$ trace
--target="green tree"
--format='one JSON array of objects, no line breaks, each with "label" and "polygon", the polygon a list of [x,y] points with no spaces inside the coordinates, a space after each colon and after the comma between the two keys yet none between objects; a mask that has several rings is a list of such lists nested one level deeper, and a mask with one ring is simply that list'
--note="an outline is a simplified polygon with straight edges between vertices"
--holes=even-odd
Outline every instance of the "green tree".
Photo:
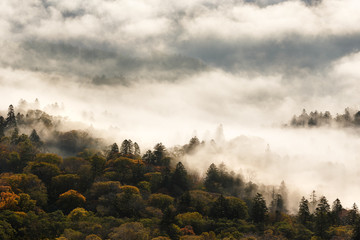
[{"label": "green tree", "polygon": [[174,200],[175,199],[170,196],[165,194],[159,193],[155,193],[157,194],[151,194],[148,200],[149,205],[155,207],[156,207],[164,211],[167,208],[171,205],[173,204]]},{"label": "green tree", "polygon": [[33,129],[31,133],[29,138],[31,142],[32,141],[37,147],[41,147],[43,144],[43,143],[40,138],[35,129]]},{"label": "green tree", "polygon": [[151,150],[147,150],[145,154],[143,155],[142,159],[148,164],[156,165],[155,164],[155,157]]},{"label": "green tree", "polygon": [[260,193],[257,193],[254,199],[253,198],[251,213],[251,217],[254,222],[259,224],[263,224],[265,221],[267,217],[268,212],[268,208],[267,208],[265,199],[263,197]]},{"label": "green tree", "polygon": [[226,199],[228,203],[228,209],[227,218],[232,219],[244,219],[244,220],[248,218],[248,209],[246,203],[240,199],[236,197],[226,197]]},{"label": "green tree", "polygon": [[181,194],[189,189],[189,186],[187,172],[184,166],[181,162],[178,162],[174,171],[171,177],[171,192],[176,196],[180,196]]},{"label": "green tree", "polygon": [[205,179],[204,181],[204,185],[207,191],[212,192],[220,192],[220,186],[219,182],[220,176],[219,171],[215,164],[213,162],[209,167],[206,173]]},{"label": "green tree", "polygon": [[9,105],[6,121],[6,127],[7,129],[16,128],[17,126],[16,120],[15,113],[13,105]]},{"label": "green tree", "polygon": [[343,210],[343,208],[339,199],[338,198],[333,202],[331,214],[332,218],[332,223],[336,225],[340,225],[341,223],[341,213]]},{"label": "green tree", "polygon": [[356,221],[359,217],[359,213],[357,205],[354,202],[352,209],[350,209],[346,220],[347,220],[347,224],[353,225],[357,222]]},{"label": "green tree", "polygon": [[214,218],[226,218],[229,212],[229,201],[222,196],[224,195],[221,195],[213,204],[210,210],[210,216]]},{"label": "green tree", "polygon": [[0,221],[0,239],[6,240],[10,240],[15,239],[16,231],[12,226],[11,224],[5,221],[1,220]]},{"label": "green tree", "polygon": [[142,197],[141,197],[139,189],[133,186],[122,186],[121,188],[122,192],[117,194],[116,195],[115,206],[119,217],[139,217],[144,207],[144,203]]},{"label": "green tree", "polygon": [[298,218],[300,223],[306,226],[308,221],[310,221],[311,216],[309,208],[309,203],[307,199],[306,200],[303,196],[300,202],[298,214]]},{"label": "green tree", "polygon": [[56,198],[60,195],[59,194],[63,193],[71,189],[78,190],[79,190],[80,184],[80,178],[81,177],[76,174],[62,174],[60,175],[54,176],[51,181],[51,185],[50,189],[51,197]]},{"label": "green tree", "polygon": [[187,191],[182,194],[184,195],[181,195],[178,201],[177,210],[181,213],[187,212],[191,211],[191,208],[192,198],[189,191]]},{"label": "green tree", "polygon": [[91,168],[92,172],[94,177],[102,175],[105,169],[106,161],[107,160],[103,157],[97,154],[95,154],[90,158]]},{"label": "green tree", "polygon": [[25,193],[29,194],[32,199],[36,200],[36,203],[40,206],[45,206],[47,203],[47,190],[45,186],[41,180],[35,175],[31,174],[12,174],[7,173],[0,175],[0,181],[1,185],[8,186],[10,186],[13,191],[17,194]]},{"label": "green tree", "polygon": [[170,157],[169,159],[165,146],[161,143],[159,143],[155,145],[152,158],[153,158],[153,164],[159,166],[169,166],[170,162]]},{"label": "green tree", "polygon": [[326,232],[329,227],[331,223],[330,218],[330,206],[325,196],[321,197],[318,205],[315,211],[315,228],[317,235],[321,237],[321,238],[325,238],[326,236]]},{"label": "green tree", "polygon": [[107,160],[112,159],[114,159],[118,157],[119,152],[119,148],[117,144],[115,143],[111,145],[111,148],[107,156]]},{"label": "green tree", "polygon": [[188,144],[184,146],[185,150],[186,153],[190,154],[194,153],[196,149],[197,149],[200,144],[200,143],[199,139],[195,136],[192,138],[191,138]]},{"label": "green tree", "polygon": [[121,156],[128,157],[130,157],[134,155],[134,146],[131,140],[129,139],[130,140],[125,139],[122,143],[120,148],[120,152]]},{"label": "green tree", "polygon": [[61,172],[58,166],[57,165],[45,162],[31,162],[25,167],[24,172],[29,173],[31,173],[37,176],[44,182],[46,186],[50,186],[52,178],[60,174]]},{"label": "green tree", "polygon": [[78,207],[82,207],[85,203],[86,202],[86,198],[83,195],[76,191],[71,189],[72,190],[70,190],[59,195],[59,200],[58,198],[57,204],[65,213],[69,213],[72,210]]},{"label": "green tree", "polygon": [[50,153],[40,153],[36,155],[35,160],[37,162],[44,162],[52,164],[59,166],[63,161],[62,157],[56,154]]},{"label": "green tree", "polygon": [[11,144],[13,145],[17,145],[19,142],[19,129],[16,127],[15,127],[11,134],[10,141]]}]

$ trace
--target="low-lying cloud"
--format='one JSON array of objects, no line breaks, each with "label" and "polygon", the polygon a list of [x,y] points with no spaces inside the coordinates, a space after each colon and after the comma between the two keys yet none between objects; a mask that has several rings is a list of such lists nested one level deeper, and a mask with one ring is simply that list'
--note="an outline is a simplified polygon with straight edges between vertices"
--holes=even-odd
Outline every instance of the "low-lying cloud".
[{"label": "low-lying cloud", "polygon": [[[343,190],[340,197],[348,203],[357,178],[356,171],[348,164],[356,162],[357,135],[346,133],[342,130],[313,130],[293,131],[280,129],[281,125],[288,122],[294,114],[299,114],[302,109],[342,113],[347,106],[358,110],[360,43],[360,3],[356,0],[301,1],[297,0],[248,0],[244,1],[202,0],[168,1],[150,0],[78,0],[74,1],[40,0],[21,1],[16,0],[0,2],[0,107],[5,110],[9,104],[16,104],[21,98],[31,102],[38,97],[44,109],[56,102],[62,107],[63,114],[76,121],[80,121],[109,133],[115,142],[130,138],[148,148],[161,141],[168,146],[185,143],[195,133],[200,139],[222,122],[227,138],[231,139],[243,134],[262,138],[278,156],[265,165],[255,164],[247,166],[249,171],[258,171],[259,180],[277,182],[283,180],[295,185],[302,178],[314,180],[301,185],[322,189],[324,194],[333,196],[326,182],[342,183],[349,187]],[[245,156],[234,160],[241,166],[247,164]],[[317,151],[328,147],[335,150],[334,158],[326,151]],[[316,148],[301,143],[315,141]],[[266,173],[275,172],[278,167],[279,173],[272,176]],[[223,162],[232,161],[231,155]],[[322,169],[327,170],[314,177]],[[336,174],[336,169],[343,171]]]}]

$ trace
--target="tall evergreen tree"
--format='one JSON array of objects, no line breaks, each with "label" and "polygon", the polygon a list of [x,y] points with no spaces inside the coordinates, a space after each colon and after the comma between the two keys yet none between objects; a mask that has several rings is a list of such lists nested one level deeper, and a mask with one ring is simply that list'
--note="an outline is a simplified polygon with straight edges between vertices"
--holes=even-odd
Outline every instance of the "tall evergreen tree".
[{"label": "tall evergreen tree", "polygon": [[155,165],[164,165],[163,162],[163,161],[166,156],[166,150],[165,146],[161,143],[159,143],[155,145],[153,153],[154,157],[154,161]]},{"label": "tall evergreen tree", "polygon": [[175,170],[171,177],[171,179],[172,191],[175,196],[180,196],[183,192],[188,190],[189,188],[189,186],[187,172],[184,166],[180,161],[179,163],[177,163]]},{"label": "tall evergreen tree", "polygon": [[196,137],[191,138],[189,142],[189,144],[185,145],[185,149],[186,153],[193,153],[200,144],[200,143],[199,139],[195,136]]},{"label": "tall evergreen tree", "polygon": [[207,191],[214,192],[219,192],[220,190],[220,186],[219,182],[220,178],[219,170],[215,164],[213,162],[209,167],[206,173],[205,179],[204,181],[204,185]]},{"label": "tall evergreen tree", "polygon": [[347,224],[353,225],[357,222],[356,221],[359,217],[359,213],[358,208],[356,204],[357,203],[354,203],[352,209],[350,210],[349,211],[347,218]]},{"label": "tall evergreen tree", "polygon": [[16,120],[15,113],[13,105],[9,105],[6,121],[6,128],[15,128],[17,125]]},{"label": "tall evergreen tree", "polygon": [[107,160],[116,158],[118,156],[119,152],[119,148],[117,144],[115,143],[113,144],[112,145],[107,157]]},{"label": "tall evergreen tree", "polygon": [[38,147],[41,147],[39,146],[43,145],[43,143],[40,138],[35,129],[33,129],[30,135],[29,139]]},{"label": "tall evergreen tree", "polygon": [[129,139],[125,139],[122,143],[120,149],[120,154],[123,156],[128,156],[128,157],[134,154],[134,149],[133,149],[134,147],[132,141]]},{"label": "tall evergreen tree", "polygon": [[252,202],[251,217],[254,222],[259,224],[263,224],[265,221],[268,213],[268,209],[266,205],[266,202],[262,195],[259,193],[258,192]]},{"label": "tall evergreen tree", "polygon": [[144,154],[142,158],[147,164],[151,164],[155,165],[155,157],[151,150],[147,150],[145,154]]},{"label": "tall evergreen tree", "polygon": [[341,221],[340,216],[343,209],[343,208],[339,199],[338,198],[333,202],[331,214],[332,216],[332,223],[336,225],[340,225]]},{"label": "tall evergreen tree", "polygon": [[11,135],[10,142],[11,140],[11,144],[15,145],[18,144],[19,140],[19,131],[17,127],[15,127]]},{"label": "tall evergreen tree", "polygon": [[310,213],[309,207],[309,203],[307,199],[306,200],[303,196],[300,202],[298,216],[300,223],[304,224],[302,225],[307,225],[307,222],[310,221],[311,214]]},{"label": "tall evergreen tree", "polygon": [[330,219],[330,206],[325,196],[324,196],[322,197],[321,197],[318,205],[315,211],[315,228],[317,235],[321,237],[322,238],[326,238],[326,232],[329,227],[331,222]]}]

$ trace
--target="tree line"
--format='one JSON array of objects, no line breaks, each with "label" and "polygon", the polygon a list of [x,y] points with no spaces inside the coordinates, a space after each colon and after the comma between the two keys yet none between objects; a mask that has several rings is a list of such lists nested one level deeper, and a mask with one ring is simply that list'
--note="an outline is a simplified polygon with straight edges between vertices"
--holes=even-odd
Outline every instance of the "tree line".
[{"label": "tree line", "polygon": [[334,118],[329,111],[321,112],[316,111],[308,113],[304,108],[300,115],[294,115],[290,122],[290,126],[295,127],[317,127],[326,126],[349,127],[360,127],[360,111],[354,110],[346,107],[343,114],[337,114]]},{"label": "tree line", "polygon": [[[352,209],[344,209],[338,198],[331,205],[325,196],[317,197],[316,192],[312,193],[309,200],[304,197],[300,199],[298,213],[289,213],[287,191],[284,181],[270,193],[263,192],[257,184],[244,181],[241,175],[229,172],[224,164],[211,164],[202,178],[191,170],[191,165],[185,166],[179,159],[179,155],[192,154],[205,144],[195,136],[175,153],[159,142],[153,148],[142,153],[139,145],[130,139],[125,139],[120,144],[114,143],[104,149],[95,148],[91,141],[79,146],[80,151],[73,155],[53,153],[43,146],[50,146],[38,131],[34,128],[29,135],[20,132],[13,106],[9,108],[8,118],[4,118],[2,126],[4,131],[0,139],[0,239],[57,239],[61,240],[138,239],[305,239],[360,239],[360,226],[358,209],[355,203]],[[53,139],[53,144],[61,144],[61,140]]]}]

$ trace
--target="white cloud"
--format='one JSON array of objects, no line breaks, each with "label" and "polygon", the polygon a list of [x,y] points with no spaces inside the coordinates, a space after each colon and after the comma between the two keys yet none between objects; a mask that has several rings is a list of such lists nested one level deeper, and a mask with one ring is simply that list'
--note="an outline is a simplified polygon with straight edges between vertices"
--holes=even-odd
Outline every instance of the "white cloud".
[{"label": "white cloud", "polygon": [[[288,120],[302,109],[340,112],[347,106],[358,108],[359,76],[360,2],[356,0],[328,0],[311,7],[299,0],[285,1],[257,1],[253,4],[247,4],[243,1],[209,0],[162,1],[158,0],[68,0],[28,1],[0,1],[0,81],[1,109],[6,109],[9,104],[15,104],[21,98],[31,101],[38,97],[45,105],[53,102],[64,103],[64,115],[109,131],[117,141],[131,137],[147,147],[164,140],[167,145],[184,143],[195,129],[201,136],[223,122],[228,137],[235,137],[242,133],[260,136],[268,142],[280,156],[281,169],[289,181],[296,182],[298,178],[313,177],[324,192],[331,191],[325,184],[334,173],[334,169],[341,168],[344,174],[356,175],[349,165],[335,159],[345,154],[355,164],[358,141],[353,142],[354,136],[345,136],[340,132],[332,133],[322,132],[312,131],[309,138],[306,132],[286,133],[278,129],[269,129],[272,124],[278,126]],[[327,172],[316,176],[314,171],[306,166],[313,167],[316,171],[327,167]],[[305,166],[298,175],[298,165],[294,161],[302,161]],[[244,160],[253,170],[261,171],[261,165],[252,165]],[[265,166],[271,174],[279,164]],[[262,172],[263,181],[270,181],[272,176]],[[328,145],[335,155],[328,164],[325,159],[331,156]],[[347,179],[339,182],[355,188]],[[235,164],[238,158],[229,158],[229,162]],[[272,179],[279,182],[281,172]],[[344,190],[343,195],[349,200],[349,194]],[[286,155],[290,155],[292,163],[288,163]],[[313,141],[318,151],[311,149]],[[315,163],[311,162],[312,158],[320,159]],[[337,150],[337,138],[341,143]]]}]

